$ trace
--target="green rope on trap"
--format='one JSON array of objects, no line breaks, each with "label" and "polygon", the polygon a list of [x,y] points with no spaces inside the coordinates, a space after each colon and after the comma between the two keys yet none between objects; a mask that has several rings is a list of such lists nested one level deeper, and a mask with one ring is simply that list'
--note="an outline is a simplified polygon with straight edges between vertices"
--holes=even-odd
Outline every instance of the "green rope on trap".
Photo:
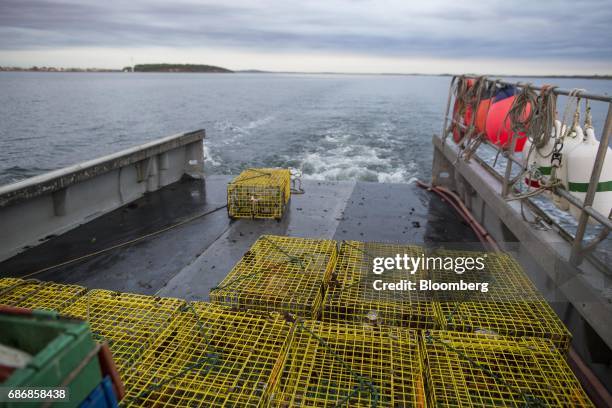
[{"label": "green rope on trap", "polygon": [[535,408],[546,407],[546,402],[531,394],[527,393],[520,389],[505,381],[503,377],[493,371],[488,367],[479,363],[475,360],[460,350],[435,337],[429,331],[425,331],[425,336],[429,344],[438,343],[448,350],[456,354],[473,366],[477,368],[500,384],[507,388],[507,389],[520,395],[525,401],[526,407]]},{"label": "green rope on trap", "polygon": [[154,384],[148,386],[138,394],[133,397],[128,398],[121,402],[121,406],[128,406],[135,401],[146,396],[177,379],[181,378],[190,372],[199,369],[209,363],[211,363],[199,373],[203,376],[206,376],[221,360],[220,355],[212,344],[208,331],[191,303],[188,303],[180,309],[183,312],[190,310],[194,315],[200,332],[206,344],[206,348],[209,348],[213,351],[206,353],[206,356],[199,359],[195,362],[187,366],[176,374],[158,383]]},{"label": "green rope on trap", "polygon": [[[453,347],[432,335],[429,331],[425,331],[425,336],[428,343],[433,344],[434,342],[440,344],[448,350],[456,354],[467,362],[480,370],[511,391],[519,394],[525,401],[526,407],[542,407],[546,406],[546,403],[536,396],[529,394],[505,381],[502,376],[494,372],[488,367],[479,363],[460,350]],[[451,323],[459,309],[461,302],[467,301],[473,294],[466,292],[462,292],[460,300],[455,300],[455,307],[445,317],[447,323]],[[491,279],[491,283],[495,282],[495,279],[493,275],[489,275],[489,279]]]},{"label": "green rope on trap", "polygon": [[363,376],[357,372],[331,348],[329,344],[324,339],[308,328],[303,323],[301,320],[296,322],[299,329],[305,331],[322,345],[333,356],[335,360],[339,362],[359,383],[348,395],[340,400],[335,406],[338,408],[349,402],[351,399],[362,391],[369,391],[371,395],[371,404],[372,408],[377,408],[380,397],[378,391],[371,380]]},{"label": "green rope on trap", "polygon": [[199,359],[194,363],[186,367],[176,374],[158,383],[150,385],[138,394],[136,396],[128,398],[121,402],[121,406],[128,406],[135,401],[144,397],[175,380],[184,376],[188,373],[205,365],[210,361],[211,363],[206,369],[201,372],[203,375],[207,375],[220,360],[218,356],[213,353],[207,353],[206,357]]},{"label": "green rope on trap", "polygon": [[[376,257],[363,249],[348,243],[349,242],[344,240],[343,239],[342,244],[357,250],[361,252],[367,256],[373,259],[376,258]],[[340,249],[339,251],[338,250],[339,254],[341,253]]]},{"label": "green rope on trap", "polygon": [[[301,269],[305,272],[306,267],[302,259],[296,256],[290,254],[271,240],[264,236],[259,238],[268,242],[275,250],[284,255],[288,258],[289,263],[299,264]],[[214,286],[209,290],[212,291],[223,290],[233,286],[240,281],[244,280],[249,279],[260,274],[265,270],[261,269],[254,272],[244,275],[238,277],[229,282],[224,285],[220,286]]]},{"label": "green rope on trap", "polygon": [[240,281],[248,279],[260,274],[263,273],[263,270],[259,270],[252,273],[240,276],[224,285],[220,286],[215,286],[210,289],[210,291],[224,290],[228,288],[233,286]]},{"label": "green rope on trap", "polygon": [[290,263],[294,263],[299,264],[302,270],[305,270],[306,268],[304,264],[302,259],[296,256],[290,254],[274,242],[268,238],[262,235],[261,239],[266,241],[275,249],[280,253],[281,253],[287,257]]},{"label": "green rope on trap", "polygon": [[260,174],[242,179],[230,182],[229,184],[237,184],[246,181],[261,177],[268,176],[272,176],[272,173],[263,172],[259,170],[251,168],[250,168],[246,170],[248,171],[252,171]]},{"label": "green rope on trap", "polygon": [[36,279],[24,279],[26,280],[19,281],[8,286],[3,288],[0,288],[0,296],[2,296],[10,292],[19,287],[31,284],[40,284],[41,282],[40,280]]}]

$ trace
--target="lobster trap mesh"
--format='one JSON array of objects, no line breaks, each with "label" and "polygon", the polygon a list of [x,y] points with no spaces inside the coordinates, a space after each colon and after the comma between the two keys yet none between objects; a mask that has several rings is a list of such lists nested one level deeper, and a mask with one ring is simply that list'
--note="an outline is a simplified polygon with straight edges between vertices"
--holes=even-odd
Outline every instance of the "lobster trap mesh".
[{"label": "lobster trap mesh", "polygon": [[227,185],[227,193],[228,215],[233,218],[267,218],[278,219],[282,218],[285,206],[290,198],[291,190],[291,174],[289,169],[262,168],[258,169],[251,168],[244,171]]},{"label": "lobster trap mesh", "polygon": [[433,282],[455,282],[461,279],[473,282],[489,282],[487,293],[448,292],[437,292],[436,313],[441,327],[447,330],[488,333],[514,337],[532,336],[551,340],[561,352],[568,353],[571,341],[571,334],[550,306],[538,291],[518,263],[508,254],[485,254],[472,252],[438,251],[439,256],[466,257],[484,256],[484,270],[469,271],[459,275],[453,271],[437,269],[430,271]]},{"label": "lobster trap mesh", "polygon": [[593,406],[563,357],[548,340],[532,338],[515,339],[467,333],[433,331],[424,333],[423,343],[426,371],[426,384],[429,406],[456,407],[470,406],[474,407],[509,406],[540,407],[544,406],[589,407]]},{"label": "lobster trap mesh", "polygon": [[372,327],[310,321],[298,321],[282,375],[272,393],[270,406],[275,407],[338,407],[342,406],[359,407],[403,407],[412,406],[423,407],[425,403],[421,360],[416,332],[404,329]]},{"label": "lobster trap mesh", "polygon": [[0,289],[6,288],[14,285],[24,280],[17,278],[0,278]]},{"label": "lobster trap mesh", "polygon": [[250,311],[236,312],[227,307],[200,302],[193,302],[182,310],[146,352],[128,379],[131,387],[126,396],[130,406],[157,407],[221,406],[228,407],[260,407],[267,400],[269,391],[277,379],[280,368],[284,360],[292,331],[292,326],[276,313],[264,314]]},{"label": "lobster trap mesh", "polygon": [[505,302],[484,302],[457,302],[453,304],[443,303],[438,304],[438,312],[441,325],[444,329],[468,332],[496,334],[514,337],[534,337],[551,340],[560,352],[567,354],[572,338],[571,334],[548,304],[544,302],[527,302],[523,301]]},{"label": "lobster trap mesh", "polygon": [[329,280],[336,260],[336,246],[334,241],[302,238],[263,235],[254,244],[218,286],[211,289],[210,298],[214,303],[224,304],[239,309],[253,309],[265,311],[281,311],[288,312],[304,317],[316,318],[320,310],[325,283]]},{"label": "lobster trap mesh", "polygon": [[160,334],[183,304],[183,300],[171,298],[164,298],[103,290],[92,290],[80,298],[74,303],[60,312],[63,315],[86,320],[90,325],[94,338],[107,341],[121,375],[129,374],[129,369],[156,337]]},{"label": "lobster trap mesh", "polygon": [[416,290],[391,290],[387,289],[377,290],[384,283],[401,283],[411,282],[415,284],[424,277],[425,272],[421,269],[412,274],[404,269],[385,270],[382,274],[373,274],[373,263],[375,258],[395,258],[397,254],[419,257],[423,254],[423,249],[417,246],[376,243],[366,243],[354,241],[346,241],[341,244],[334,274],[325,297],[322,314],[322,320],[340,322],[358,322],[418,328],[433,328],[435,324],[435,311],[432,296],[427,292]]},{"label": "lobster trap mesh", "polygon": [[8,278],[11,280],[0,282],[0,304],[33,309],[39,309],[57,311],[61,310],[69,305],[86,292],[86,288],[77,285],[61,284],[50,282],[42,282],[35,279],[21,280],[22,279]]},{"label": "lobster trap mesh", "polygon": [[[487,292],[447,291],[437,291],[436,300],[443,301],[463,301],[467,300],[490,301],[542,301],[543,298],[517,261],[510,255],[503,253],[491,253],[472,251],[436,250],[429,254],[441,260],[440,262],[432,263],[428,273],[431,280],[438,283],[455,283],[461,281],[471,283],[484,282],[488,283]],[[452,268],[444,268],[445,262],[450,259]],[[475,260],[481,260],[481,268],[477,265]],[[469,265],[469,270],[467,265],[469,260],[473,260]]]}]

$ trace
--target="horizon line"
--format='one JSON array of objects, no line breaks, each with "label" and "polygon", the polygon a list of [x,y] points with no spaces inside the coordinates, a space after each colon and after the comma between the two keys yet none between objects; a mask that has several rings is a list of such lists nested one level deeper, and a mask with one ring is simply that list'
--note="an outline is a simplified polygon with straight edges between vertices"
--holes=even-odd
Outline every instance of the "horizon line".
[{"label": "horizon line", "polygon": [[[464,75],[471,76],[502,77],[521,77],[544,78],[573,78],[596,79],[612,79],[612,73],[608,74],[602,74],[598,73],[590,74],[505,74],[489,73],[485,74],[469,73],[463,73],[459,74],[451,73],[398,72],[353,72],[331,71],[284,71],[253,69],[234,69],[224,68],[230,70],[224,74],[241,73],[276,74],[327,75],[365,75],[398,76],[440,76],[444,77]],[[74,67],[62,67],[42,65],[33,65],[29,67],[0,65],[0,72],[31,72],[70,73],[82,72],[85,73],[105,72],[110,73],[138,73],[142,74],[161,73],[190,74],[223,74],[223,72],[165,72],[161,71],[141,72],[127,72],[123,70],[128,66],[121,68]],[[46,70],[40,71],[35,70],[34,68],[43,69],[52,69],[57,71],[50,71]],[[206,64],[175,64],[178,65],[208,65]],[[74,72],[70,72],[70,70],[78,70]]]}]

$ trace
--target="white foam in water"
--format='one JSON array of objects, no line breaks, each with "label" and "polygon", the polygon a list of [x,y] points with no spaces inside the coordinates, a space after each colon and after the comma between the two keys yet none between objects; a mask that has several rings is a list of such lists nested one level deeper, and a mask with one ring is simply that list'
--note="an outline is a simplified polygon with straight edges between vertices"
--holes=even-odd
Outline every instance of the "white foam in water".
[{"label": "white foam in water", "polygon": [[[402,168],[394,168],[389,154],[389,158],[380,157],[380,153],[386,153],[388,149],[359,145],[351,146],[342,146],[318,152],[307,153],[301,161],[304,172],[304,178],[319,180],[356,180],[395,183],[408,182],[414,178],[415,173],[408,170],[414,167],[414,163],[408,160]],[[335,142],[348,140],[349,136],[333,136],[329,135],[324,139]]]},{"label": "white foam in water", "polygon": [[209,147],[205,142],[203,147],[204,153],[204,162],[213,166],[220,166],[221,162],[215,159],[213,156]]},{"label": "white foam in water", "polygon": [[213,125],[215,130],[224,135],[224,137],[218,141],[226,145],[231,145],[244,138],[256,133],[255,131],[262,126],[268,124],[274,120],[276,116],[270,115],[262,118],[250,121],[243,125],[239,125],[231,121],[227,120],[216,121]]},{"label": "white foam in water", "polygon": [[268,116],[267,116],[260,119],[254,120],[246,124],[243,128],[243,129],[250,130],[255,129],[259,127],[267,124],[274,120],[276,118],[272,115]]}]

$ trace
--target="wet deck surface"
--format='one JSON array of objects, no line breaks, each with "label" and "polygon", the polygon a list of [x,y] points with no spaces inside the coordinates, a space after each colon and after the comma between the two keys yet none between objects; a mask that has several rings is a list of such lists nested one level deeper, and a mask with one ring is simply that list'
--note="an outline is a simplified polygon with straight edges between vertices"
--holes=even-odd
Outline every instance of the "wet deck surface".
[{"label": "wet deck surface", "polygon": [[[44,243],[0,264],[0,276],[29,277],[42,280],[78,284],[91,288],[98,288],[202,300],[208,299],[209,289],[219,283],[260,235],[269,234],[336,239],[419,244],[469,242],[478,242],[473,233],[448,206],[437,197],[413,185],[358,182],[329,182],[308,180],[303,183],[305,194],[293,195],[283,221],[263,220],[229,220],[224,206],[226,202],[226,186],[231,176],[209,176],[205,181],[187,180],[174,184],[57,237],[52,237]],[[189,221],[180,226],[131,244],[37,274],[42,269],[132,240],[157,231],[182,221]]]}]

